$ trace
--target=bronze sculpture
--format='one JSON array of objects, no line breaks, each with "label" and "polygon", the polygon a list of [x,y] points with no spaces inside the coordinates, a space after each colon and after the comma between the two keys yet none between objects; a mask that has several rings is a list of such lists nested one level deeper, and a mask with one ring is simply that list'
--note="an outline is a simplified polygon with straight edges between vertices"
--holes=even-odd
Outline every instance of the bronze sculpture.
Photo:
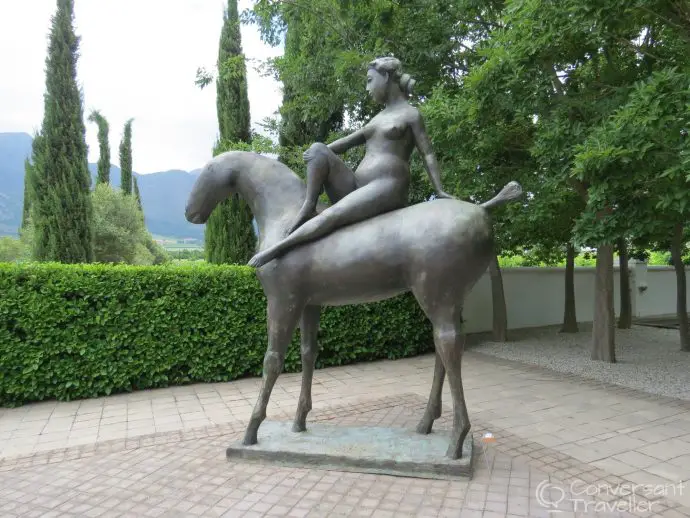
[{"label": "bronze sculpture", "polygon": [[[307,165],[307,192],[299,214],[288,230],[289,236],[250,259],[249,265],[259,267],[283,253],[291,247],[321,237],[342,226],[357,222],[407,205],[410,180],[409,159],[416,146],[423,159],[438,198],[453,198],[441,188],[440,174],[421,115],[418,110],[406,101],[415,80],[402,72],[400,61],[393,57],[382,57],[368,63],[367,90],[375,101],[386,106],[372,120],[359,130],[328,145],[316,142],[303,154]],[[337,155],[357,145],[366,145],[366,154],[354,173]],[[333,205],[316,216],[307,225],[303,224],[314,215],[319,194],[324,187]]]},{"label": "bronze sculpture", "polygon": [[[515,181],[507,184],[497,196],[480,206],[453,198],[442,191],[435,162],[418,112],[405,103],[398,105],[399,113],[390,119],[384,118],[330,146],[314,145],[307,157],[309,177],[306,184],[284,164],[256,153],[236,151],[219,154],[205,165],[188,198],[186,219],[202,225],[219,202],[237,191],[247,202],[259,225],[257,274],[267,298],[268,346],[264,359],[262,387],[242,442],[246,445],[256,444],[259,427],[264,420],[271,391],[282,369],[286,351],[298,324],[301,330],[302,386],[293,426],[295,432],[305,431],[307,414],[312,408],[311,387],[318,346],[316,340],[322,306],[373,302],[411,291],[431,322],[436,353],[434,376],[426,410],[416,430],[420,433],[430,434],[434,420],[440,417],[443,380],[447,372],[455,411],[447,457],[459,459],[470,426],[461,380],[461,363],[464,344],[461,313],[465,297],[487,268],[494,249],[489,209],[520,197],[522,189]],[[409,174],[406,161],[415,146],[425,155],[427,166],[440,199],[405,207]],[[333,153],[363,140],[373,157],[353,175]],[[370,67],[370,91],[376,95],[399,88],[401,76],[395,67],[387,76]],[[321,181],[334,203],[329,208],[315,207]]]}]

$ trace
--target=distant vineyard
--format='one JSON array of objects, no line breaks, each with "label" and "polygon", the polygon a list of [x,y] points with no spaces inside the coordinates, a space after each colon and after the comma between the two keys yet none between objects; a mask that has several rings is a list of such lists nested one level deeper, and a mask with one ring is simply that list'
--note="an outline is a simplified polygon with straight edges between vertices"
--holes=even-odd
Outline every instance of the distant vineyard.
[{"label": "distant vineyard", "polygon": [[153,235],[154,239],[164,248],[169,252],[173,252],[183,250],[203,250],[203,241],[198,239],[190,238],[179,238],[157,235]]}]

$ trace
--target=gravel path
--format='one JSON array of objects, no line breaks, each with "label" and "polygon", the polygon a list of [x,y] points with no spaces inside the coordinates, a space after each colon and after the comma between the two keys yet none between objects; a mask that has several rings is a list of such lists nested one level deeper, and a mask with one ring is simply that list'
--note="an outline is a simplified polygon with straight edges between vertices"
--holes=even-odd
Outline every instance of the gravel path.
[{"label": "gravel path", "polygon": [[490,336],[469,347],[474,351],[502,358],[541,366],[559,372],[576,374],[585,377],[666,396],[690,400],[690,353],[680,351],[678,330],[636,326],[629,330],[616,330],[616,348],[617,364],[611,364],[590,360],[591,324],[580,324],[580,332],[573,334],[560,334],[557,327],[520,330],[509,332],[509,343],[492,342]]}]

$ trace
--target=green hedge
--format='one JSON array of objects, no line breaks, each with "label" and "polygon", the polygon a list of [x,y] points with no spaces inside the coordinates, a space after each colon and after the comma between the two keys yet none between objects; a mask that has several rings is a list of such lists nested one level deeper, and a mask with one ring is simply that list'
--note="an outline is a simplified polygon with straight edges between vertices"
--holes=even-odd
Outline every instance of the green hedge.
[{"label": "green hedge", "polygon": [[[265,298],[253,270],[247,267],[200,265],[159,266],[64,265],[54,264],[0,264],[0,406],[11,406],[46,399],[66,400],[106,395],[119,392],[189,383],[226,381],[245,376],[260,375],[267,343]],[[384,358],[401,358],[433,350],[430,325],[412,297],[407,295],[374,304],[325,308],[322,313],[318,367]],[[300,371],[299,334],[297,330],[286,359],[285,371]]]}]

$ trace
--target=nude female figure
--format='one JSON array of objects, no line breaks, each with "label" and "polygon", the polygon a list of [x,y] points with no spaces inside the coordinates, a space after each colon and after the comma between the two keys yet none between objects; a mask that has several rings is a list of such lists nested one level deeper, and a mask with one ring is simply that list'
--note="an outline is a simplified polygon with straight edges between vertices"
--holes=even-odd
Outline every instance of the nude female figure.
[{"label": "nude female figure", "polygon": [[[319,238],[345,225],[352,224],[407,205],[410,180],[409,158],[416,147],[421,155],[438,198],[454,198],[442,189],[439,169],[420,112],[406,101],[415,82],[408,74],[402,74],[400,61],[393,57],[381,57],[369,63],[367,74],[367,91],[375,101],[384,105],[384,109],[361,129],[330,144],[314,143],[303,155],[307,164],[306,197],[298,216],[289,229],[287,237],[275,245],[255,255],[249,262],[250,266],[259,267],[276,258],[294,246]],[[338,155],[355,146],[365,144],[365,155],[354,173]],[[333,204],[314,217],[318,198],[323,187]]]}]

